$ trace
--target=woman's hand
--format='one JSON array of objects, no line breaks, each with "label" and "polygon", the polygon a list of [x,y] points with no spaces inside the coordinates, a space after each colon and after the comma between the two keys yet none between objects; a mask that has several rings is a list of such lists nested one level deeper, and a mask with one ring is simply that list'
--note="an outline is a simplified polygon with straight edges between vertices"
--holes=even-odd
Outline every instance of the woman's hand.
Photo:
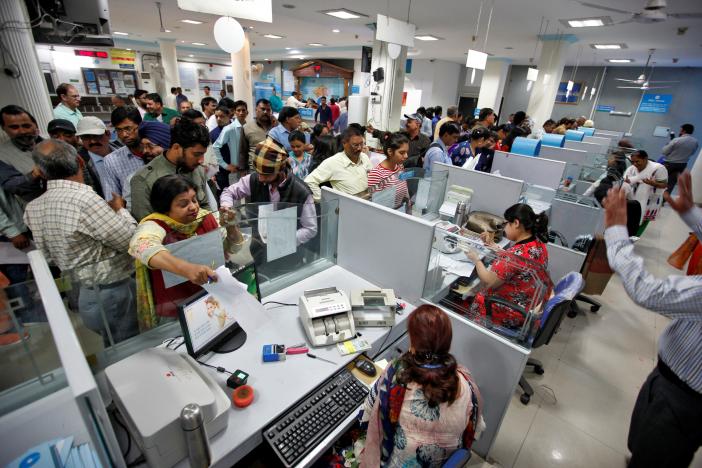
[{"label": "woman's hand", "polygon": [[494,233],[485,231],[480,234],[481,241],[482,240],[484,244],[484,245],[492,249],[496,249],[499,247],[494,241]]},{"label": "woman's hand", "polygon": [[213,281],[217,281],[217,275],[215,271],[208,267],[204,265],[190,264],[186,269],[185,273],[186,278],[191,282],[197,285],[201,285]]},{"label": "woman's hand", "polygon": [[476,250],[469,248],[468,249],[464,251],[468,259],[474,264],[481,262],[480,256]]}]

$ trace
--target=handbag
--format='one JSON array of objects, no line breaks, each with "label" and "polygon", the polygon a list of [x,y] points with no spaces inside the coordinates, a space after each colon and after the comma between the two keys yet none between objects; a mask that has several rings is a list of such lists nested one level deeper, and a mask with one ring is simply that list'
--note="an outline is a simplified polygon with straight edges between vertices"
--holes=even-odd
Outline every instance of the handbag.
[{"label": "handbag", "polygon": [[673,267],[677,269],[682,270],[685,265],[692,255],[699,242],[697,238],[694,234],[690,234],[686,240],[668,257],[667,262]]},{"label": "handbag", "polygon": [[494,242],[499,242],[504,234],[504,228],[506,221],[504,218],[487,212],[479,211],[475,211],[470,213],[465,224],[465,228],[478,234],[485,232],[489,232],[494,234]]}]

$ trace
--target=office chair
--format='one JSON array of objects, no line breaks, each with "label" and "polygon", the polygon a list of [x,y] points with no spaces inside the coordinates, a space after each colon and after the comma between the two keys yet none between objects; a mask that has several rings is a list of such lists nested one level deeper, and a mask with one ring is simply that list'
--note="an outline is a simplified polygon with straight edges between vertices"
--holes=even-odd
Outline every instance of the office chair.
[{"label": "office chair", "polygon": [[463,448],[455,451],[451,455],[442,466],[442,468],[460,468],[464,467],[471,457],[471,451]]},{"label": "office chair", "polygon": [[[519,337],[520,330],[513,330],[502,327],[491,327],[501,334],[518,338],[525,345],[531,345],[532,349],[548,344],[553,336],[557,332],[564,317],[570,311],[575,300],[584,287],[584,281],[582,275],[576,272],[570,272],[559,281],[554,288],[554,295],[548,301],[540,318],[539,328],[533,336]],[[485,302],[487,321],[489,325],[492,311],[492,304],[499,304],[510,308],[525,316],[525,320],[529,319],[526,310],[518,305],[498,297],[486,297]],[[519,398],[524,405],[528,404],[535,391],[523,375],[518,382],[524,393]],[[532,366],[536,374],[544,374],[543,363],[535,358],[528,358],[526,366]]]}]

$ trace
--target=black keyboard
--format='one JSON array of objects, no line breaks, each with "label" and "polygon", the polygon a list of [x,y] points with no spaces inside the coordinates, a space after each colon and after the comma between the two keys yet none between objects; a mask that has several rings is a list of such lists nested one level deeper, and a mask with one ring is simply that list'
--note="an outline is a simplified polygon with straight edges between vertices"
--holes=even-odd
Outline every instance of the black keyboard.
[{"label": "black keyboard", "polygon": [[285,414],[263,431],[263,435],[285,466],[292,467],[314,449],[318,443],[336,428],[339,423],[355,412],[368,394],[368,389],[354,377],[345,367],[341,372],[325,382],[294,406]]}]

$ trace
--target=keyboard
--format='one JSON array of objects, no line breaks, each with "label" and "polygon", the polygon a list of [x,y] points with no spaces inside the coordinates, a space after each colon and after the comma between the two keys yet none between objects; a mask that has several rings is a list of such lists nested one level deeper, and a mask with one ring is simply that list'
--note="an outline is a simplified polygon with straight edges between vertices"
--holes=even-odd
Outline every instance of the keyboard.
[{"label": "keyboard", "polygon": [[263,436],[286,467],[291,467],[307,455],[348,416],[356,412],[368,394],[368,389],[353,376],[348,369],[344,369],[325,382],[290,409],[263,431]]}]

